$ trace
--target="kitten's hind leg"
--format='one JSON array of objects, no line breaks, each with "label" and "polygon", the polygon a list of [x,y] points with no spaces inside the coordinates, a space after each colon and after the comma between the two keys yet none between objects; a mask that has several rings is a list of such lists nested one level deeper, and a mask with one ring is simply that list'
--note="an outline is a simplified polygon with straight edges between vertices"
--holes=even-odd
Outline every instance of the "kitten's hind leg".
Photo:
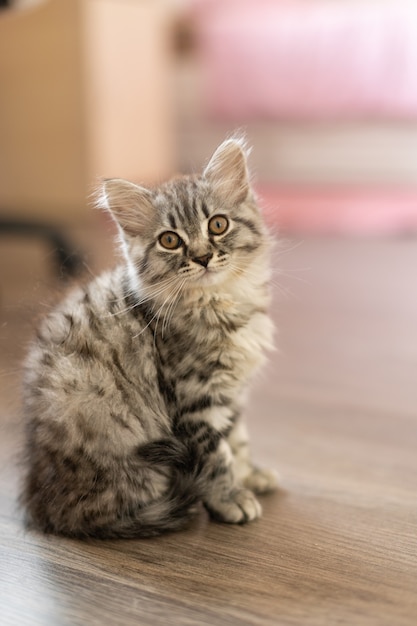
[{"label": "kitten's hind leg", "polygon": [[238,482],[255,493],[260,494],[267,493],[275,490],[278,485],[278,474],[275,470],[260,468],[254,465],[251,460],[249,445],[249,439],[246,427],[241,418],[236,423],[229,435],[228,441],[233,454],[234,473]]}]

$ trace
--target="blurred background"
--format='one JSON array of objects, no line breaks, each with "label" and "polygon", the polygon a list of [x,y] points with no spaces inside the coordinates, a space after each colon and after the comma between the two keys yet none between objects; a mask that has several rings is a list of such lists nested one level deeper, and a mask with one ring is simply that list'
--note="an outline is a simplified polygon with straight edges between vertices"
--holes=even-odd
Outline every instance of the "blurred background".
[{"label": "blurred background", "polygon": [[[220,141],[237,129],[244,129],[253,147],[252,167],[261,202],[271,224],[290,236],[323,235],[378,236],[416,233],[417,221],[417,6],[406,0],[3,0],[0,17],[0,267],[12,274],[11,287],[30,274],[37,276],[46,264],[57,262],[61,272],[74,273],[80,265],[80,252],[95,256],[96,233],[104,218],[91,209],[91,193],[100,177],[122,176],[148,185],[180,172],[198,171]],[[23,253],[30,256],[30,264],[17,269]]]},{"label": "blurred background", "polygon": [[[105,622],[138,623],[172,606],[172,615],[193,603],[211,607],[203,623],[213,623],[214,608],[239,609],[240,623],[299,623],[348,623],[364,623],[417,625],[416,604],[417,338],[417,0],[9,0],[0,0],[0,539],[7,601],[1,603],[11,623],[69,623]],[[150,186],[179,172],[198,172],[220,142],[237,129],[244,130],[252,147],[251,164],[259,198],[271,226],[279,235],[274,256],[272,316],[279,331],[276,351],[253,393],[248,410],[254,458],[282,473],[283,494],[265,502],[265,520],[245,533],[243,552],[221,526],[163,544],[164,559],[156,544],[124,549],[57,545],[22,530],[16,499],[21,442],[20,411],[21,367],[33,329],[73,277],[84,280],[114,263],[113,225],[104,213],[92,209],[98,178],[121,176]],[[207,560],[194,557],[199,549],[210,556],[211,544],[223,576],[234,569],[218,603],[221,579],[207,577]],[[178,555],[188,554],[188,561],[178,577]],[[251,560],[256,553],[262,572],[259,578]],[[182,623],[192,623],[198,613],[193,610]],[[123,581],[124,595],[118,593],[117,580]],[[247,570],[253,577],[233,575]]]}]

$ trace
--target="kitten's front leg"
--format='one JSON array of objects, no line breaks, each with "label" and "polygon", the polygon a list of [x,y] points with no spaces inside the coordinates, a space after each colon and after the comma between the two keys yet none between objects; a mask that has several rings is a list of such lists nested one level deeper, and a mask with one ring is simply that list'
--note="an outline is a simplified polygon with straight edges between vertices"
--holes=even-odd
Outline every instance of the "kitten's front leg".
[{"label": "kitten's front leg", "polygon": [[211,516],[220,521],[231,523],[245,523],[260,517],[262,510],[260,505],[252,491],[244,488],[237,482],[233,473],[233,455],[229,445],[225,439],[221,439],[216,450],[210,454],[206,461],[205,465],[207,472],[206,491],[204,499],[204,503]]},{"label": "kitten's front leg", "polygon": [[237,479],[234,472],[234,457],[226,436],[229,430],[234,412],[231,408],[226,406],[206,407],[203,401],[197,401],[190,407],[186,407],[174,422],[174,435],[184,442],[194,458],[199,493],[209,513],[217,520],[230,523],[242,523],[254,520],[261,515],[261,508],[253,492],[245,488]]},{"label": "kitten's front leg", "polygon": [[249,439],[246,427],[241,417],[236,422],[228,437],[228,441],[233,454],[234,472],[236,479],[243,485],[255,493],[260,494],[271,492],[277,488],[278,482],[278,475],[276,471],[270,469],[260,468],[254,465],[251,460],[249,444]]}]

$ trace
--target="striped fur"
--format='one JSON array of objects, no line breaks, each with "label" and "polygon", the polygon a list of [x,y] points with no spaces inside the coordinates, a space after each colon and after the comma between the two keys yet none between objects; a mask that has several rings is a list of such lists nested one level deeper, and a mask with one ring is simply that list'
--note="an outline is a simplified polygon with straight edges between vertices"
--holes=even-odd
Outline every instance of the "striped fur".
[{"label": "striped fur", "polygon": [[[250,460],[247,434],[241,418],[248,381],[262,362],[272,340],[272,325],[267,313],[269,298],[269,239],[250,187],[243,144],[231,139],[220,146],[201,176],[179,178],[150,191],[116,178],[104,183],[102,201],[117,222],[126,262],[73,293],[43,321],[26,363],[24,403],[27,435],[27,469],[22,498],[31,524],[47,532],[83,537],[140,537],[182,527],[201,500],[214,518],[238,524],[257,518],[262,510],[254,494],[275,488],[275,474],[254,468]],[[179,244],[173,249],[164,248],[162,234],[168,232],[168,244]]]}]

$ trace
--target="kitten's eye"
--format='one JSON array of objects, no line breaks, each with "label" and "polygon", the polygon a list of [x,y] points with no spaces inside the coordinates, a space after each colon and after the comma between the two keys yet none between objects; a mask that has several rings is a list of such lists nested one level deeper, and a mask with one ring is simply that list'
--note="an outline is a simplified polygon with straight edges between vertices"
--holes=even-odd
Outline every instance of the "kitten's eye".
[{"label": "kitten's eye", "polygon": [[176,233],[169,231],[162,233],[159,237],[159,243],[165,248],[169,250],[174,250],[179,248],[182,244],[182,240]]},{"label": "kitten's eye", "polygon": [[220,215],[216,215],[209,220],[208,226],[209,232],[213,235],[220,235],[226,232],[229,226],[229,220],[224,216]]}]

